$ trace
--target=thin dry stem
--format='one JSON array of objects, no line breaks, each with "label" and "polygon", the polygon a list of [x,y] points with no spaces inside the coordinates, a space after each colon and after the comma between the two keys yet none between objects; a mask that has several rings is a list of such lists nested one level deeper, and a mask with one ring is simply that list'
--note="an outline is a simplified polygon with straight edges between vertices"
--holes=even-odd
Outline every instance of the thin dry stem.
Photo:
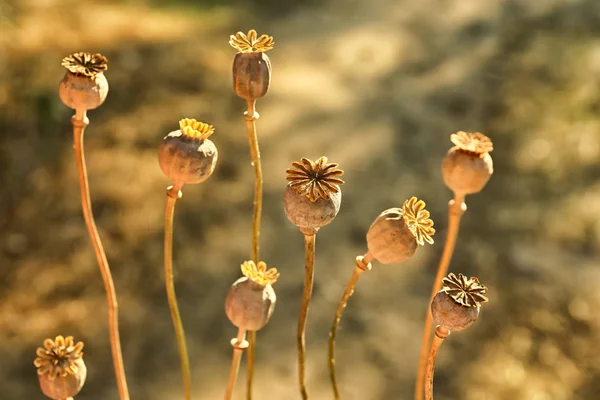
[{"label": "thin dry stem", "polygon": [[85,128],[89,123],[85,109],[78,109],[72,119],[74,138],[74,146],[79,179],[83,214],[87,229],[92,242],[101,273],[105,288],[108,306],[109,328],[112,355],[119,394],[121,400],[129,400],[129,396],[121,349],[118,322],[118,306],[114,284],[107,259],[96,226],[92,211],[83,142]]},{"label": "thin dry stem", "polygon": [[[254,204],[252,233],[252,239],[251,258],[255,263],[259,263],[259,252],[260,226],[262,210],[262,202],[263,182],[259,147],[255,122],[260,117],[255,108],[256,104],[256,100],[247,100],[247,110],[244,114],[244,119],[245,117],[250,150],[255,176]],[[247,400],[252,400],[252,393],[254,370],[254,359],[256,340],[256,333],[250,330],[249,335],[249,344],[247,364]]]},{"label": "thin dry stem", "polygon": [[232,341],[232,346],[234,347],[232,359],[232,363],[229,376],[226,392],[224,399],[229,400],[232,398],[233,393],[238,374],[243,351],[247,344],[245,340],[246,330],[239,328],[237,338]]},{"label": "thin dry stem", "polygon": [[170,186],[167,190],[167,197],[165,217],[164,259],[165,277],[166,290],[171,314],[177,341],[183,378],[184,394],[186,400],[191,400],[191,377],[189,361],[184,330],[178,306],[174,284],[172,255],[173,253],[172,245],[173,241],[173,225],[175,206],[176,200],[181,197],[180,186]]},{"label": "thin dry stem", "polygon": [[[454,199],[449,202],[449,220],[448,231],[445,244],[431,292],[430,301],[442,287],[442,279],[446,276],[456,243],[460,222],[462,215],[466,209],[464,202],[464,196],[455,194]],[[427,364],[427,356],[429,349],[429,343],[433,326],[433,319],[429,305],[427,309],[420,353],[419,367],[415,389],[415,400],[423,400],[423,389]]]},{"label": "thin dry stem", "polygon": [[352,275],[347,284],[344,292],[337,309],[329,336],[328,356],[330,379],[334,393],[334,398],[338,400],[340,399],[340,395],[337,383],[335,367],[335,344],[337,332],[343,312],[349,299],[353,293],[357,282],[361,274],[369,268],[368,266],[373,257],[368,253],[361,257],[357,257],[357,263]]},{"label": "thin dry stem", "polygon": [[426,371],[425,388],[424,386],[426,400],[433,400],[433,384],[435,363],[438,352],[441,345],[445,339],[450,335],[450,331],[445,328],[438,326],[435,333],[433,340],[426,367]]},{"label": "thin dry stem", "polygon": [[306,350],[305,337],[305,333],[308,314],[310,301],[312,294],[314,278],[315,244],[316,234],[305,235],[305,269],[304,286],[302,299],[298,322],[297,335],[299,382],[300,392],[303,400],[307,400],[309,397],[306,385],[305,356]]}]

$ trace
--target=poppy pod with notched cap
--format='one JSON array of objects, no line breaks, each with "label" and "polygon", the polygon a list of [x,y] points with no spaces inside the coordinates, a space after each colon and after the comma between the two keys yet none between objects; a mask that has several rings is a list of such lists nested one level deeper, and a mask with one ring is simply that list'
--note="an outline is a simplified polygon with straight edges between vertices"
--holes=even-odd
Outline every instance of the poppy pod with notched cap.
[{"label": "poppy pod with notched cap", "polygon": [[276,299],[276,294],[271,285],[277,281],[279,274],[275,268],[267,269],[265,262],[260,262],[256,264],[252,261],[246,261],[241,266],[242,272],[244,276],[236,281],[229,290],[226,298],[225,309],[228,317],[234,326],[250,331],[257,331],[263,328],[268,322],[274,310]]},{"label": "poppy pod with notched cap", "polygon": [[44,347],[38,348],[36,352],[37,357],[34,361],[34,365],[36,366],[41,389],[44,394],[50,398],[55,399],[65,399],[76,396],[84,385],[87,373],[87,369],[82,357],[83,342],[74,343],[73,337],[68,337],[58,336],[53,340],[48,338],[44,342]]},{"label": "poppy pod with notched cap", "polygon": [[62,64],[67,70],[67,72],[59,84],[59,96],[64,104],[73,109],[78,110],[89,110],[94,109],[101,105],[105,100],[109,89],[109,86],[104,73],[107,69],[107,58],[98,53],[93,54],[84,52],[78,52],[64,58]]},{"label": "poppy pod with notched cap", "polygon": [[451,331],[459,331],[465,329],[478,319],[481,303],[489,301],[485,295],[487,288],[479,283],[478,278],[472,277],[470,279],[459,273],[457,277],[454,273],[450,273],[447,277],[443,278],[443,288],[435,295],[431,305],[431,309],[433,317],[437,324]]},{"label": "poppy pod with notched cap", "polygon": [[272,49],[274,44],[272,37],[264,34],[258,37],[256,30],[250,30],[247,35],[242,32],[230,36],[229,44],[238,51],[234,58],[232,71],[233,73],[233,86],[238,96],[247,100],[252,101],[264,96],[267,92],[269,88],[271,77],[271,63],[269,57],[264,53]]},{"label": "poppy pod with notched cap", "polygon": [[433,240],[431,236],[435,234],[430,214],[425,208],[425,202],[414,197],[404,202],[402,208],[391,208],[384,211],[375,219],[367,234],[367,242],[369,253],[382,264],[399,263],[405,261],[413,255],[418,245],[424,245],[425,242],[433,244]]},{"label": "poppy pod with notched cap", "polygon": [[218,157],[218,151],[214,143],[208,139],[214,132],[213,126],[191,119],[183,119],[179,122],[180,129],[172,132],[167,135],[159,148],[158,158],[161,169],[177,185],[200,183],[206,180],[213,173]]},{"label": "poppy pod with notched cap", "polygon": [[322,227],[332,222],[339,211],[342,197],[340,186],[345,183],[339,177],[345,174],[336,163],[328,163],[327,157],[322,157],[314,162],[306,158],[302,158],[300,162],[293,162],[292,167],[286,171],[288,183],[284,193],[284,210],[289,220],[299,228],[304,234],[314,234]]},{"label": "poppy pod with notched cap", "polygon": [[493,173],[493,162],[489,153],[493,150],[493,143],[488,137],[478,132],[474,133],[469,133],[461,131],[451,135],[451,141],[456,145],[449,150],[443,161],[442,170],[444,182],[454,193],[462,196],[476,193],[481,191]]}]

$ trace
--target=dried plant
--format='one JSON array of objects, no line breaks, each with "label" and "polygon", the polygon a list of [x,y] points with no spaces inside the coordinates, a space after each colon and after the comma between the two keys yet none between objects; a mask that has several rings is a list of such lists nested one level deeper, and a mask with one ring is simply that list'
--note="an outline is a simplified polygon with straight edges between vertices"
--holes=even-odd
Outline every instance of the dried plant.
[{"label": "dried plant", "polygon": [[247,331],[257,331],[263,328],[268,322],[274,310],[276,299],[276,295],[272,287],[280,275],[275,268],[267,269],[266,263],[249,260],[240,265],[244,276],[234,283],[227,294],[225,308],[226,313],[232,324],[238,328],[238,336],[230,341],[234,349],[229,377],[225,396],[225,400],[231,399],[236,382],[243,350],[248,347],[248,343],[245,339]]},{"label": "dried plant", "polygon": [[[447,273],[457,239],[461,217],[467,208],[464,201],[466,195],[476,193],[483,189],[493,172],[493,162],[489,154],[493,149],[492,141],[486,136],[480,133],[468,133],[461,131],[451,135],[451,140],[454,145],[448,152],[442,163],[442,173],[445,184],[454,192],[454,198],[449,203],[448,211],[449,217],[448,232],[431,293],[431,300],[440,289],[442,284],[442,279]],[[432,316],[428,308],[426,315],[421,347],[419,365],[415,390],[415,400],[423,400],[423,383],[425,379],[427,357],[433,326]]]},{"label": "dried plant", "polygon": [[104,283],[108,305],[109,327],[112,356],[120,398],[122,400],[128,400],[129,396],[122,355],[118,324],[118,306],[116,293],[110,269],[101,240],[98,233],[92,211],[83,141],[85,128],[89,125],[87,110],[94,109],[103,104],[108,92],[108,83],[103,73],[107,68],[107,59],[100,54],[84,53],[79,52],[66,57],[62,60],[62,65],[66,67],[67,71],[58,88],[59,95],[64,104],[75,110],[75,114],[71,119],[73,127],[75,154],[80,186],[82,209],[87,229],[93,245]]},{"label": "dried plant", "polygon": [[293,162],[292,167],[286,171],[288,184],[284,193],[284,210],[289,220],[297,226],[304,235],[305,247],[305,272],[304,285],[297,330],[299,381],[300,391],[303,399],[305,400],[309,397],[306,385],[305,360],[306,347],[305,342],[305,333],[309,307],[314,281],[314,267],[316,234],[320,228],[332,222],[339,211],[341,202],[341,191],[339,186],[345,183],[339,178],[344,173],[336,163],[328,163],[327,157],[321,157],[314,162],[306,158],[302,158],[300,162]]},{"label": "dried plant", "polygon": [[74,343],[73,336],[64,337],[59,335],[54,340],[50,339],[45,339],[43,343],[43,347],[38,348],[36,352],[37,358],[33,361],[36,367],[40,385],[42,391],[47,397],[57,400],[62,400],[76,396],[84,385],[87,374],[86,366],[83,360],[83,354],[82,350],[84,346],[83,342]]},{"label": "dried plant", "polygon": [[[255,122],[260,117],[256,109],[256,100],[266,94],[269,88],[272,70],[270,58],[264,53],[273,48],[274,42],[272,37],[264,34],[258,37],[256,30],[250,30],[247,36],[241,32],[230,36],[230,44],[237,52],[234,58],[232,71],[233,79],[233,87],[238,96],[246,100],[247,110],[244,114],[250,151],[255,177],[253,222],[252,231],[251,258],[255,263],[259,263],[260,235],[260,224],[262,209],[263,182],[259,146]],[[252,399],[253,372],[254,368],[254,352],[256,337],[254,331],[250,331],[248,335],[249,343],[248,355],[247,390],[247,400]]]},{"label": "dried plant", "polygon": [[338,387],[335,368],[335,347],[337,330],[344,310],[360,276],[364,272],[372,269],[371,260],[377,260],[383,264],[400,263],[412,257],[418,245],[422,245],[426,242],[433,244],[432,236],[435,232],[433,222],[429,217],[429,213],[425,208],[425,202],[412,197],[404,202],[402,208],[393,208],[383,211],[375,220],[369,229],[366,236],[368,251],[364,256],[357,256],[354,271],[347,284],[337,309],[329,336],[329,367],[330,377],[335,399],[340,399],[340,393]]},{"label": "dried plant", "polygon": [[212,141],[208,139],[214,132],[213,126],[196,120],[186,118],[179,122],[180,129],[169,133],[164,139],[159,148],[158,157],[159,164],[164,173],[173,180],[173,185],[167,188],[167,198],[165,218],[164,260],[166,291],[177,340],[183,378],[185,399],[191,400],[191,376],[185,334],[179,310],[174,286],[172,253],[173,231],[173,220],[176,200],[182,197],[182,188],[184,184],[195,184],[203,182],[210,177],[215,168],[218,157],[218,150]]},{"label": "dried plant", "polygon": [[438,325],[436,329],[426,367],[426,375],[424,391],[426,400],[433,400],[433,382],[435,362],[439,349],[443,341],[450,335],[451,331],[459,331],[465,329],[477,320],[480,311],[481,303],[489,301],[485,295],[487,288],[479,283],[478,278],[474,277],[467,279],[462,273],[457,276],[452,273],[443,279],[443,287],[434,297],[430,307],[433,318]]}]

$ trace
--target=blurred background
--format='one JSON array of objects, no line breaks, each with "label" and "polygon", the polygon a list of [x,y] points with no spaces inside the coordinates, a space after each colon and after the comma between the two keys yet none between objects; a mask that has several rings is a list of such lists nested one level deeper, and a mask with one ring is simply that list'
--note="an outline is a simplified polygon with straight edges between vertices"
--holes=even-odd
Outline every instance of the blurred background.
[{"label": "blurred background", "polygon": [[[225,293],[240,275],[239,264],[249,258],[253,176],[242,114],[246,104],[231,90],[231,63],[235,52],[228,44],[229,34],[254,28],[274,36],[272,87],[257,106],[265,185],[261,259],[281,271],[275,315],[258,337],[255,398],[262,400],[297,399],[296,323],[303,281],[303,237],[283,214],[282,199],[286,170],[297,158],[327,156],[346,170],[341,213],[317,237],[316,281],[308,327],[308,381],[313,400],[332,398],[327,375],[327,339],[336,306],[354,266],[354,256],[366,252],[365,233],[378,213],[414,195],[425,200],[437,227],[436,244],[419,248],[414,258],[401,265],[376,265],[360,281],[343,318],[338,341],[338,372],[344,400],[412,399],[425,309],[447,230],[447,202],[452,196],[441,180],[440,162],[451,145],[449,135],[458,130],[483,132],[494,140],[495,174],[482,192],[469,197],[451,270],[478,277],[489,289],[490,301],[473,327],[450,336],[439,353],[435,385],[436,400],[521,400],[597,399],[600,395],[600,268],[600,3],[596,0],[322,0],[279,1],[275,0],[0,0],[0,399],[42,399],[32,361],[44,338],[62,334],[84,341],[89,378],[77,400],[118,399],[111,360],[104,289],[81,213],[69,110],[60,101],[55,88],[65,72],[60,59],[75,51],[100,52],[108,56],[110,92],[105,105],[89,113],[86,146],[94,210],[119,295],[122,344],[132,399],[162,400],[182,398],[179,361],[164,288],[162,250],[166,179],[157,165],[157,148],[164,135],[177,128],[180,118],[193,117],[215,125],[220,158],[214,176],[202,185],[186,186],[176,211],[174,247],[177,291],[191,354],[195,398],[213,400],[223,396],[231,357],[230,339],[237,333],[224,314]],[[244,398],[245,370],[242,366],[236,397]]]}]

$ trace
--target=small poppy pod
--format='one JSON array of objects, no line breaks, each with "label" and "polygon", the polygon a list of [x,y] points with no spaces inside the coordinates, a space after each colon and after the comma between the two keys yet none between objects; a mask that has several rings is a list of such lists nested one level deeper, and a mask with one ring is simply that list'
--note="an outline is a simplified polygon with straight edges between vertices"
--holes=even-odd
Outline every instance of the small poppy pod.
[{"label": "small poppy pod", "polygon": [[278,275],[276,268],[267,271],[265,262],[259,262],[257,266],[253,261],[246,261],[242,266],[242,270],[245,276],[237,280],[230,288],[227,295],[225,305],[225,310],[228,317],[234,326],[250,331],[257,331],[263,328],[268,322],[274,310],[276,302],[276,295],[274,290],[271,285],[276,282]]},{"label": "small poppy pod", "polygon": [[233,87],[238,96],[249,101],[253,101],[265,95],[269,88],[271,77],[271,63],[269,57],[264,53],[272,49],[274,44],[272,37],[264,34],[259,37],[255,30],[250,30],[247,35],[242,32],[230,36],[230,45],[238,51],[234,58],[232,71],[233,75]]},{"label": "small poppy pod", "polygon": [[257,53],[237,53],[234,58],[233,65],[233,87],[235,91],[241,98],[252,101],[262,97],[266,94],[269,88],[271,77],[271,63],[269,58],[265,53],[259,52]]},{"label": "small poppy pod", "polygon": [[431,310],[434,321],[438,324],[451,331],[459,331],[468,327],[476,321],[480,312],[481,303],[489,301],[485,295],[487,288],[479,283],[478,278],[473,278],[467,279],[464,275],[460,274],[457,276],[452,273],[443,279],[444,287],[434,297],[431,304]]},{"label": "small poppy pod", "polygon": [[74,362],[74,364],[77,368],[77,372],[74,374],[69,374],[51,379],[49,374],[38,375],[41,391],[48,397],[52,399],[65,399],[76,396],[82,388],[85,382],[87,374],[87,368],[82,358]]},{"label": "small poppy pod", "polygon": [[55,340],[49,339],[44,340],[44,348],[38,348],[36,352],[38,357],[35,359],[34,364],[37,368],[38,376],[41,389],[44,394],[50,398],[55,399],[65,399],[76,396],[79,393],[85,382],[87,374],[87,369],[82,357],[83,342],[74,343],[73,337],[67,337],[57,336]]},{"label": "small poppy pod", "polygon": [[210,125],[199,122],[194,119],[182,119],[180,123],[180,130],[169,133],[164,139],[159,148],[158,157],[160,167],[167,176],[173,180],[174,185],[192,184],[204,182],[214,172],[218,157],[218,151],[214,143],[207,138],[214,133],[214,128]]},{"label": "small poppy pod", "polygon": [[435,232],[433,221],[429,218],[430,214],[425,208],[425,203],[413,196],[411,199],[405,201],[402,208],[391,208],[384,211],[373,222],[367,233],[367,244],[369,252],[376,259],[383,264],[400,263],[412,257],[418,245],[422,245],[426,242],[433,244],[432,236]]},{"label": "small poppy pod", "polygon": [[490,178],[493,173],[493,162],[489,152],[493,151],[493,145],[490,139],[480,133],[473,133],[459,132],[452,135],[451,139],[455,145],[449,151],[443,161],[442,166],[442,171],[444,182],[454,193],[462,196],[476,193],[482,190]]},{"label": "small poppy pod", "polygon": [[477,320],[480,311],[480,307],[466,307],[457,303],[453,298],[444,291],[442,290],[435,295],[431,305],[431,309],[434,321],[440,325],[451,331],[459,331],[468,327]]},{"label": "small poppy pod", "polygon": [[401,208],[391,208],[382,212],[375,220],[369,229],[366,237],[369,252],[376,259],[383,264],[400,263],[410,258],[415,252],[418,245],[413,234],[404,220]]},{"label": "small poppy pod", "polygon": [[330,194],[328,199],[320,198],[313,203],[306,195],[301,194],[289,184],[284,191],[284,208],[287,218],[302,231],[308,234],[314,234],[322,227],[332,222],[339,212],[341,204],[341,191],[339,192]]},{"label": "small poppy pod", "polygon": [[68,70],[59,84],[58,88],[59,96],[64,104],[75,110],[80,109],[89,110],[97,108],[105,101],[109,88],[107,80],[103,73],[107,68],[107,61],[105,57],[100,54],[82,53],[76,53],[64,58],[62,64]]},{"label": "small poppy pod", "polygon": [[327,157],[321,157],[314,162],[306,158],[302,158],[300,162],[294,162],[291,169],[286,170],[288,183],[284,193],[284,210],[289,220],[305,234],[314,234],[322,227],[332,222],[340,210],[342,194],[340,188],[344,181],[338,178],[345,173],[334,163],[328,163]]}]

